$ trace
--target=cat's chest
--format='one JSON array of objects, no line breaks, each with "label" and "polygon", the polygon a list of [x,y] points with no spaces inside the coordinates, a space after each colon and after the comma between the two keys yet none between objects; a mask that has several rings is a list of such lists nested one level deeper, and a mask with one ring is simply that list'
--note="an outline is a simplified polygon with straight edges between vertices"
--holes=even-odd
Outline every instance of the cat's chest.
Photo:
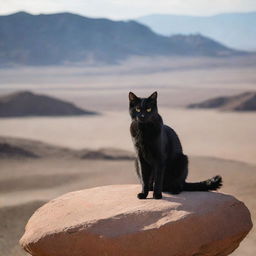
[{"label": "cat's chest", "polygon": [[131,125],[131,133],[134,145],[138,153],[140,153],[146,156],[150,156],[155,153],[154,152],[154,151],[159,143],[159,138],[160,130],[153,126],[142,126],[142,127],[135,123]]}]

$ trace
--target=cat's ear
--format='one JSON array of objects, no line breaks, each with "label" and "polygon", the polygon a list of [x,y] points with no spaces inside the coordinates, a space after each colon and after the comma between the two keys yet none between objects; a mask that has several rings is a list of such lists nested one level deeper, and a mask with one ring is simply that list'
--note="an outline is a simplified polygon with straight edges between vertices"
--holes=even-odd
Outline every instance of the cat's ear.
[{"label": "cat's ear", "polygon": [[138,98],[134,93],[130,92],[129,93],[129,99],[130,101],[134,101],[138,99]]},{"label": "cat's ear", "polygon": [[152,100],[156,100],[157,98],[157,96],[158,94],[156,90],[155,92],[148,97],[148,98]]}]

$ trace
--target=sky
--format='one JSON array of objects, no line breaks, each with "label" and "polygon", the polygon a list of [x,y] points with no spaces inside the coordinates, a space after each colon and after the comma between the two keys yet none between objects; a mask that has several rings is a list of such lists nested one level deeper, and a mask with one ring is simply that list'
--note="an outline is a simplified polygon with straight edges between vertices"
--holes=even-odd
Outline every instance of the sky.
[{"label": "sky", "polygon": [[256,11],[256,0],[0,0],[0,15],[13,13],[19,11],[25,11],[34,14],[44,13],[69,12],[80,14],[85,16],[98,18],[99,16],[116,20],[125,19],[131,19],[150,14],[179,14],[205,16],[221,13],[234,12],[247,12]]}]

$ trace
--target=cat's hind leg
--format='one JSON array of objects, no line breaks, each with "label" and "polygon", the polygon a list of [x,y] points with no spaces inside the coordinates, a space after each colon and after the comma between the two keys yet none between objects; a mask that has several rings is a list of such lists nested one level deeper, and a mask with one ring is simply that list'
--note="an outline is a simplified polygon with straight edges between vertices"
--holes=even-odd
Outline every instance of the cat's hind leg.
[{"label": "cat's hind leg", "polygon": [[182,154],[178,154],[173,160],[169,170],[167,172],[167,177],[165,177],[164,190],[166,192],[168,192],[172,194],[178,194],[182,192],[184,187],[185,181],[187,177],[188,173],[188,158],[186,155]]}]

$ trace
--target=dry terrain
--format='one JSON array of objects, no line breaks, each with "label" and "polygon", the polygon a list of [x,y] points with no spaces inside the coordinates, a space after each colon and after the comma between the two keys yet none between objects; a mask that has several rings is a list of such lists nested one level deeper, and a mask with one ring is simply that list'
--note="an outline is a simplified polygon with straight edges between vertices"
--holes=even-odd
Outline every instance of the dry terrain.
[{"label": "dry terrain", "polygon": [[[129,135],[128,93],[131,89],[140,96],[149,94],[156,89],[159,93],[159,110],[166,123],[172,126],[179,135],[185,151],[190,157],[190,180],[201,180],[220,173],[224,180],[224,186],[221,192],[232,194],[246,203],[251,212],[253,220],[256,220],[256,206],[255,202],[256,184],[256,113],[219,112],[212,110],[193,110],[181,108],[188,104],[223,95],[233,95],[247,91],[256,91],[256,58],[251,58],[181,59],[133,59],[119,66],[87,67],[45,67],[41,68],[23,67],[12,69],[0,69],[0,94],[25,89],[46,94],[73,102],[80,107],[101,112],[99,116],[3,118],[0,119],[0,142],[15,145],[14,149],[4,145],[11,152],[18,147],[41,156],[35,157],[0,156],[0,255],[9,256],[25,255],[18,246],[18,241],[31,214],[46,201],[69,191],[107,184],[137,183],[133,161],[101,157],[107,154],[119,156],[125,154],[123,150],[134,151]],[[256,256],[256,233],[255,228],[232,256]],[[53,146],[31,142],[32,139],[58,146]],[[99,148],[112,148],[104,151]],[[81,152],[87,156],[82,159]],[[27,140],[18,140],[14,138],[22,138]]]},{"label": "dry terrain", "polygon": [[[200,110],[172,109],[160,107],[159,110],[166,124],[168,124],[176,130],[182,142],[185,152],[192,155],[217,157],[256,164],[256,159],[255,155],[256,151],[256,135],[255,131],[256,121],[256,113],[247,113],[219,112],[212,110]],[[104,147],[113,147],[133,151],[132,143],[130,138],[129,129],[130,118],[127,110],[122,112],[121,110],[104,112],[98,116],[64,117],[45,117],[7,118],[1,119],[0,135],[5,136],[12,136],[20,138],[27,138],[42,141],[76,149],[89,148],[96,149]]]},{"label": "dry terrain", "polygon": [[0,94],[24,89],[46,94],[70,101],[86,109],[99,111],[127,109],[127,93],[131,90],[140,95],[150,94],[154,90],[158,90],[161,98],[160,105],[166,107],[181,107],[204,100],[218,96],[229,95],[235,95],[247,91],[255,91],[256,77],[255,69],[256,67],[256,56],[247,56],[245,57],[219,58],[154,58],[133,58],[119,65],[114,66],[64,67],[21,67],[14,69],[0,69]]}]

